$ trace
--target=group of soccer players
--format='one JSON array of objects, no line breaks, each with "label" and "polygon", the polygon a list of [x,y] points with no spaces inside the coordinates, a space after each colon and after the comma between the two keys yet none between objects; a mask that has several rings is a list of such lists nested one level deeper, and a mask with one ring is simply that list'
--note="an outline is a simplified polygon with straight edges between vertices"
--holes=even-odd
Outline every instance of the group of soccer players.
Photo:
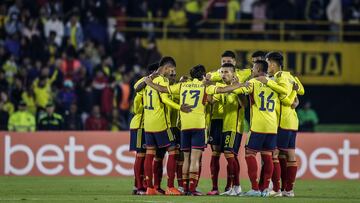
[{"label": "group of soccer players", "polygon": [[[134,99],[134,116],[130,125],[130,151],[136,151],[136,158],[134,167],[135,181],[134,194],[143,195],[202,195],[197,189],[202,166],[201,162],[203,150],[210,144],[212,151],[210,167],[212,183],[212,190],[206,195],[257,196],[281,196],[294,197],[293,189],[297,168],[295,153],[296,134],[298,127],[298,120],[295,109],[299,105],[298,95],[304,95],[304,89],[298,78],[283,70],[283,56],[277,52],[266,53],[259,51],[252,54],[253,69],[236,69],[236,57],[232,51],[225,51],[221,57],[221,67],[216,71],[207,73],[205,67],[201,65],[197,65],[191,68],[188,76],[183,76],[176,82],[176,61],[171,57],[164,57],[157,63],[148,66],[149,75],[139,80],[134,87],[137,93]],[[251,189],[243,193],[239,181],[240,165],[238,155],[245,123],[245,110],[250,106],[250,131],[247,135],[245,158],[251,183]],[[227,160],[227,183],[224,192],[220,194],[218,186],[218,177],[220,169],[219,159],[222,152]],[[163,171],[163,158],[167,151],[168,155],[166,170],[168,177],[166,191],[160,188]],[[261,155],[261,173],[258,177],[258,163],[256,159],[257,152]],[[177,176],[178,188],[173,185]],[[271,180],[274,187],[269,187]]]}]

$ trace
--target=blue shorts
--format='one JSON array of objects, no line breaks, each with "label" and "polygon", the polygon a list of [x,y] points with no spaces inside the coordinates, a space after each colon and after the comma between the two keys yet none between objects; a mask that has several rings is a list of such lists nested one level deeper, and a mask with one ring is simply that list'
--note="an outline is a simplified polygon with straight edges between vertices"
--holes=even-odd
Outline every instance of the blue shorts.
[{"label": "blue shorts", "polygon": [[240,146],[242,138],[242,134],[235,132],[227,131],[229,132],[224,132],[222,136],[223,137],[222,144],[223,142],[222,147],[224,151],[230,151],[237,155],[239,151]]},{"label": "blue shorts", "polygon": [[175,140],[173,135],[170,129],[159,132],[145,132],[145,139],[146,147],[164,148],[165,147],[175,146]]},{"label": "blue shorts", "polygon": [[188,151],[192,149],[203,149],[206,147],[205,138],[205,129],[201,129],[199,130],[182,130],[181,133],[181,150],[186,151]]},{"label": "blue shorts", "polygon": [[139,153],[140,152],[144,152],[146,151],[145,146],[145,138],[144,129],[140,128],[142,129],[131,129],[130,132],[130,151],[135,151]]},{"label": "blue shorts", "polygon": [[171,131],[175,139],[175,144],[178,146],[180,146],[180,142],[181,142],[180,136],[181,132],[179,128],[175,127],[171,127]]},{"label": "blue shorts", "polygon": [[277,145],[278,149],[284,149],[282,150],[291,149],[295,149],[296,139],[297,132],[292,130],[286,130],[279,128],[278,130],[277,141]]},{"label": "blue shorts", "polygon": [[246,148],[251,150],[258,151],[272,151],[276,149],[277,135],[275,134],[273,134],[250,132],[247,139],[247,143]]},{"label": "blue shorts", "polygon": [[210,127],[209,140],[209,144],[214,145],[216,145],[221,146],[222,138],[223,120],[221,119],[212,119],[211,122]]}]

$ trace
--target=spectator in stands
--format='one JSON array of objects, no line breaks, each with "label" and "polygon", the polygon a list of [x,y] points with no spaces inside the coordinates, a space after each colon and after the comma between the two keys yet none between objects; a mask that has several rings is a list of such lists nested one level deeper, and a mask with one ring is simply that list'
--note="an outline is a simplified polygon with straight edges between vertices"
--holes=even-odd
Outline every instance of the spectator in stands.
[{"label": "spectator in stands", "polygon": [[110,120],[110,130],[113,131],[117,131],[124,130],[123,125],[120,121],[119,112],[117,109],[113,109],[112,114]]},{"label": "spectator in stands", "polygon": [[22,132],[34,132],[36,128],[36,123],[34,115],[33,115],[27,111],[26,103],[24,101],[20,101],[19,104],[18,109],[15,113],[10,116],[8,124],[8,129],[9,131]]},{"label": "spectator in stands", "polygon": [[306,102],[303,108],[298,110],[299,124],[299,130],[301,131],[310,132],[314,132],[315,130],[315,128],[319,121],[317,114],[311,107],[311,103],[309,101],[307,102]]},{"label": "spectator in stands", "polygon": [[1,101],[0,104],[0,131],[6,131],[8,129],[8,125],[9,115],[7,111],[3,109],[3,105],[4,105]]},{"label": "spectator in stands", "polygon": [[203,17],[202,14],[202,1],[200,0],[187,0],[185,3],[185,8],[187,19],[187,25],[190,30],[189,38],[193,38],[197,37],[197,31],[202,21],[201,21]]},{"label": "spectator in stands", "polygon": [[70,80],[65,80],[63,85],[63,89],[58,92],[57,98],[56,102],[57,101],[60,108],[60,112],[66,112],[70,110],[70,106],[75,102],[76,102],[76,96],[75,92],[73,88],[74,86],[72,81]]},{"label": "spectator in stands", "polygon": [[[240,4],[239,0],[229,0],[229,2],[227,5],[227,16],[226,20],[227,26],[226,26],[229,31],[233,30],[238,27],[236,23],[234,22],[237,20],[239,20],[240,16]],[[231,34],[226,38],[236,38],[236,34]]]},{"label": "spectator in stands", "polygon": [[[251,28],[251,22],[250,22],[253,18],[253,3],[256,1],[254,0],[242,0],[240,9],[241,9],[240,19],[244,21],[244,22],[240,24],[240,28],[246,30],[250,30]],[[244,38],[248,37],[246,36],[248,35],[244,35]]]},{"label": "spectator in stands", "polygon": [[120,121],[122,125],[121,128],[125,130],[126,128],[126,131],[129,127],[130,115],[130,106],[132,95],[132,89],[130,85],[130,77],[131,77],[129,73],[126,73],[123,78],[122,82],[118,85],[117,90],[117,102],[118,104]]},{"label": "spectator in stands", "polygon": [[1,92],[0,93],[0,103],[2,103],[2,109],[8,113],[10,115],[14,112],[15,108],[13,104],[10,100],[8,95],[7,92],[3,92],[5,91]]},{"label": "spectator in stands", "polygon": [[344,14],[345,20],[349,22],[354,24],[359,23],[360,23],[360,0],[352,0],[350,6],[346,8]]},{"label": "spectator in stands", "polygon": [[330,22],[331,23],[330,28],[331,34],[329,37],[329,41],[339,41],[339,38],[338,33],[340,29],[340,24],[342,21],[342,5],[341,0],[330,0],[330,2],[327,7],[326,10],[327,18]]},{"label": "spectator in stands", "polygon": [[54,12],[49,19],[45,22],[44,27],[44,34],[47,39],[49,39],[51,32],[54,32],[56,37],[55,38],[55,43],[60,47],[62,44],[62,39],[64,35],[64,26],[63,22],[59,19],[56,13]]},{"label": "spectator in stands", "polygon": [[81,64],[79,60],[75,57],[76,53],[75,47],[71,46],[67,48],[66,53],[63,53],[63,59],[60,66],[61,66],[61,70],[63,74],[65,79],[73,80],[73,76],[78,72],[81,66]]},{"label": "spectator in stands", "polygon": [[14,55],[10,55],[10,56],[6,62],[4,64],[2,68],[4,70],[6,78],[8,84],[11,85],[13,84],[15,74],[18,72],[18,68],[17,64],[15,60],[15,56]]},{"label": "spectator in stands", "polygon": [[18,106],[18,102],[22,101],[21,100],[21,96],[23,91],[23,83],[20,77],[18,75],[16,78],[15,76],[15,81],[12,89],[11,90],[10,98],[11,102],[15,105],[13,106]]},{"label": "spectator in stands", "polygon": [[100,22],[100,20],[95,17],[91,11],[88,11],[86,15],[86,22],[84,27],[85,35],[85,39],[89,39],[97,42],[103,44],[107,43],[108,37],[107,29],[105,24]]},{"label": "spectator in stands", "polygon": [[[310,0],[306,1],[305,15],[305,19],[308,21],[321,21],[326,20],[326,14],[325,10],[326,8],[326,4],[325,0]],[[323,40],[324,37],[323,36],[315,35],[306,35],[302,38],[306,40],[310,40],[314,39]],[[308,24],[308,26],[307,26],[309,30],[319,30],[323,29],[324,26],[321,27],[320,25],[312,24]]]},{"label": "spectator in stands", "polygon": [[[252,7],[253,11],[253,18],[252,16],[253,21],[251,30],[255,32],[263,33],[262,32],[266,29],[264,20],[267,20],[266,12],[267,10],[267,4],[265,0],[257,0],[257,1],[253,3]],[[264,35],[260,34],[255,36],[256,39],[260,39],[264,38]]]},{"label": "spectator in stands", "polygon": [[67,130],[76,131],[83,130],[83,125],[80,114],[78,112],[78,108],[76,104],[74,102],[72,105],[71,103],[70,110],[66,112],[65,113],[65,129]]},{"label": "spectator in stands", "polygon": [[144,63],[147,64],[151,64],[155,62],[158,62],[161,58],[162,57],[161,54],[158,49],[157,46],[155,39],[149,39],[147,46],[147,49],[145,55]]},{"label": "spectator in stands", "polygon": [[22,92],[21,99],[26,105],[29,113],[33,114],[31,115],[36,115],[37,108],[36,105],[35,95],[33,89],[30,87],[26,87],[25,91]]},{"label": "spectator in stands", "polygon": [[186,15],[185,11],[182,4],[179,2],[175,2],[174,7],[170,9],[168,17],[168,25],[171,27],[180,28],[185,27],[187,22]]},{"label": "spectator in stands", "polygon": [[84,36],[82,27],[76,14],[72,14],[71,18],[69,22],[68,21],[65,27],[65,36],[69,38],[71,45],[77,50],[82,48],[84,44]]},{"label": "spectator in stands", "polygon": [[6,78],[6,76],[4,70],[0,68],[0,91],[8,91],[8,86],[9,88],[8,82]]},{"label": "spectator in stands", "polygon": [[15,13],[11,13],[8,20],[5,24],[5,28],[6,34],[10,35],[14,35],[15,33],[19,33],[21,31],[23,26],[20,20],[19,19],[19,15]]},{"label": "spectator in stands", "polygon": [[96,105],[94,107],[93,105],[92,113],[90,117],[88,118],[87,119],[85,123],[85,130],[89,130],[93,131],[97,130],[98,131],[103,130],[108,130],[108,123],[104,117],[103,118],[100,112],[100,107]]},{"label": "spectator in stands", "polygon": [[53,100],[52,92],[51,88],[52,84],[56,79],[58,74],[58,72],[57,68],[49,79],[47,75],[42,75],[33,82],[33,90],[35,94],[36,101],[36,105],[41,109],[38,110],[43,110],[49,102]]},{"label": "spectator in stands", "polygon": [[42,114],[40,114],[38,124],[38,130],[43,131],[59,131],[64,130],[64,122],[63,118],[60,114],[56,113],[55,112],[55,105],[53,102],[49,102],[46,106],[46,112]]},{"label": "spectator in stands", "polygon": [[110,119],[113,111],[114,104],[114,100],[116,83],[114,76],[110,77],[108,83],[104,89],[102,90],[101,101],[101,112],[106,118]]},{"label": "spectator in stands", "polygon": [[19,58],[20,56],[20,47],[21,49],[19,37],[18,33],[13,33],[15,34],[9,35],[9,36],[5,41],[4,46],[6,50],[16,58]]}]

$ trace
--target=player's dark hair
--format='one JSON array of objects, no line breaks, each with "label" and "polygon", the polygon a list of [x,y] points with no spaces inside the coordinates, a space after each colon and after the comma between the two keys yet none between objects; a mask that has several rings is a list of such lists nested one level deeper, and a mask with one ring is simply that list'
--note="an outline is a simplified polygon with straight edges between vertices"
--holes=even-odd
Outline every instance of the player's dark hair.
[{"label": "player's dark hair", "polygon": [[229,50],[227,50],[220,56],[223,57],[230,57],[235,59],[236,57],[234,52]]},{"label": "player's dark hair", "polygon": [[233,64],[229,63],[225,63],[224,65],[223,63],[221,67],[226,68],[232,68],[234,72],[235,70],[235,66]]},{"label": "player's dark hair", "polygon": [[260,57],[265,58],[266,52],[262,51],[256,51],[250,56],[253,58]]},{"label": "player's dark hair", "polygon": [[150,74],[157,70],[159,67],[159,63],[156,62],[156,63],[149,64],[146,69],[148,70],[146,71]]},{"label": "player's dark hair", "polygon": [[277,52],[268,52],[270,53],[266,54],[265,58],[272,61],[276,63],[281,67],[283,67],[283,57],[281,53]]},{"label": "player's dark hair", "polygon": [[190,76],[195,79],[195,78],[201,80],[203,79],[206,74],[206,70],[204,66],[199,64],[200,65],[197,65],[192,68],[191,68],[190,72]]},{"label": "player's dark hair", "polygon": [[166,65],[167,64],[174,65],[172,66],[176,67],[176,63],[174,59],[175,58],[173,58],[169,56],[164,56],[166,57],[162,57],[159,63],[159,67],[162,66]]},{"label": "player's dark hair", "polygon": [[258,60],[253,63],[256,64],[260,65],[261,71],[262,72],[267,73],[268,69],[268,63],[264,60]]}]

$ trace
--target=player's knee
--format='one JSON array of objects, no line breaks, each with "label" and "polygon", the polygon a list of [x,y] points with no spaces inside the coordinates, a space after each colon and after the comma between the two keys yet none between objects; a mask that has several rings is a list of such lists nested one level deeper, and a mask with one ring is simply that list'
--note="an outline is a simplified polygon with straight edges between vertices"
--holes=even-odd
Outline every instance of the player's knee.
[{"label": "player's knee", "polygon": [[252,155],[256,156],[254,155],[256,155],[256,151],[250,150],[251,149],[246,149],[245,154],[249,156]]},{"label": "player's knee", "polygon": [[231,158],[235,157],[235,154],[233,152],[229,151],[226,150],[225,152],[224,150],[224,154],[225,158]]},{"label": "player's knee", "polygon": [[148,147],[146,151],[146,155],[147,154],[155,155],[156,153],[156,148],[154,148]]},{"label": "player's knee", "polygon": [[296,161],[296,157],[295,150],[289,150],[287,154],[287,160],[290,161]]}]

